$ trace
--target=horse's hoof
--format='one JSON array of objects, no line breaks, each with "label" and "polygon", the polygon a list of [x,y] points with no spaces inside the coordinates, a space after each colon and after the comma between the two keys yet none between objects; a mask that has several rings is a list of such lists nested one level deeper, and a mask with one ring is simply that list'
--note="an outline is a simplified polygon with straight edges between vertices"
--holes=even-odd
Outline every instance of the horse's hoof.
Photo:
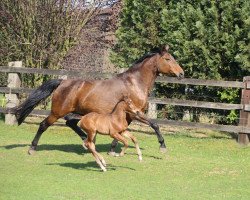
[{"label": "horse's hoof", "polygon": [[167,153],[167,148],[165,147],[160,147],[160,152],[163,153]]},{"label": "horse's hoof", "polygon": [[106,153],[111,156],[116,156],[116,153],[111,151]]},{"label": "horse's hoof", "polygon": [[34,148],[29,148],[28,153],[30,155],[34,155],[36,151]]}]

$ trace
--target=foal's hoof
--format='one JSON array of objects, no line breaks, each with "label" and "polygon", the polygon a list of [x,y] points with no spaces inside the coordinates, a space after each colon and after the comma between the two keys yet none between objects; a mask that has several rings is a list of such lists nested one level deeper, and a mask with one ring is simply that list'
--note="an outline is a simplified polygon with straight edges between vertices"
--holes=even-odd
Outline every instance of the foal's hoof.
[{"label": "foal's hoof", "polygon": [[85,142],[83,142],[82,145],[85,150],[87,150],[88,149],[85,144]]},{"label": "foal's hoof", "polygon": [[141,163],[142,160],[142,156],[139,156],[138,159]]},{"label": "foal's hoof", "polygon": [[106,172],[108,170],[105,168],[101,170],[104,172]]},{"label": "foal's hoof", "polygon": [[167,153],[167,148],[165,147],[160,147],[160,152],[163,153]]},{"label": "foal's hoof", "polygon": [[30,155],[34,155],[36,151],[34,147],[30,147],[28,151],[29,156]]}]

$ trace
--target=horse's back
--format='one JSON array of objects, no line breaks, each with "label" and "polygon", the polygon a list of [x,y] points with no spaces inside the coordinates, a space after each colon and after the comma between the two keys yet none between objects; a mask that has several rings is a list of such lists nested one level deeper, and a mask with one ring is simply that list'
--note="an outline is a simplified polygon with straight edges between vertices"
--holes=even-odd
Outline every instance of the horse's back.
[{"label": "horse's back", "polygon": [[81,89],[84,87],[86,92],[91,89],[93,84],[92,85],[91,81],[87,81],[79,79],[69,79],[67,80],[63,80],[59,87],[55,90],[52,99],[52,112],[56,115],[60,116],[61,117],[71,112],[74,112],[76,107],[77,101],[80,94]]},{"label": "horse's back", "polygon": [[61,117],[71,112],[78,113],[84,115],[91,112],[104,113],[111,113],[114,107],[121,98],[126,88],[125,87],[122,80],[116,78],[106,80],[91,80],[73,79],[63,80],[59,87],[55,90],[52,99],[52,112],[60,117]]},{"label": "horse's back", "polygon": [[77,106],[76,110],[80,112],[84,111],[88,113],[89,112],[94,112],[106,114],[111,112],[117,103],[122,97],[125,92],[126,89],[124,85],[123,81],[113,78],[115,79],[104,80],[94,81],[91,86],[85,85],[81,88],[79,93]]}]

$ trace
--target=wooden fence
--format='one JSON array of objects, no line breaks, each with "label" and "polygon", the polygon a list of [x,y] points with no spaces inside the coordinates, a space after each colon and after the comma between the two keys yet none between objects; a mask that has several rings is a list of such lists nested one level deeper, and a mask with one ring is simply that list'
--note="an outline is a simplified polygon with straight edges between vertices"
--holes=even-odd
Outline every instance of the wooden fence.
[{"label": "wooden fence", "polygon": [[[170,83],[190,85],[198,85],[218,87],[237,88],[242,90],[241,100],[241,104],[233,104],[210,102],[191,100],[185,100],[165,98],[161,98],[149,97],[149,110],[153,110],[149,116],[151,119],[159,124],[190,127],[197,128],[202,128],[220,131],[238,133],[238,142],[243,145],[247,145],[249,143],[250,125],[250,76],[244,77],[242,82],[236,81],[200,80],[202,79],[184,79],[178,80],[177,78],[160,76],[162,77],[157,77],[156,82],[161,83]],[[71,77],[78,77],[85,78],[90,77],[94,79],[102,78],[103,79],[112,77],[112,74],[94,73],[84,73],[80,71],[53,70],[49,69],[39,69],[22,67],[22,63],[18,61],[19,62],[12,62],[7,66],[0,66],[0,72],[8,73],[8,87],[0,87],[0,92],[5,94],[7,101],[6,108],[0,107],[0,113],[6,113],[6,123],[12,124],[15,123],[15,116],[10,111],[11,108],[19,104],[18,94],[23,93],[30,93],[32,89],[20,87],[21,83],[19,76],[20,73],[42,74]],[[198,123],[182,121],[178,121],[163,119],[157,119],[156,106],[158,104],[163,104],[179,106],[192,107],[227,110],[240,110],[240,121],[238,126],[226,125],[212,124]],[[47,115],[50,111],[42,110],[34,110],[31,114],[38,115]]]}]

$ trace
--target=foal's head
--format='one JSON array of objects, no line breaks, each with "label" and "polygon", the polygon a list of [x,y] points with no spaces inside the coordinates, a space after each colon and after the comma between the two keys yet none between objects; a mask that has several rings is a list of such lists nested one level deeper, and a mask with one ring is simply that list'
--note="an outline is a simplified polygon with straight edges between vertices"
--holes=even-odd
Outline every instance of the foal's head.
[{"label": "foal's head", "polygon": [[182,68],[180,66],[176,61],[172,55],[168,52],[169,48],[169,46],[167,45],[162,48],[159,54],[160,54],[160,56],[158,60],[157,67],[159,73],[163,73],[164,74],[177,76],[179,78],[184,78],[184,72]]},{"label": "foal's head", "polygon": [[125,111],[129,113],[136,114],[140,113],[141,112],[139,108],[137,108],[133,102],[129,97],[125,96],[124,98],[123,96],[123,99],[125,103]]}]

